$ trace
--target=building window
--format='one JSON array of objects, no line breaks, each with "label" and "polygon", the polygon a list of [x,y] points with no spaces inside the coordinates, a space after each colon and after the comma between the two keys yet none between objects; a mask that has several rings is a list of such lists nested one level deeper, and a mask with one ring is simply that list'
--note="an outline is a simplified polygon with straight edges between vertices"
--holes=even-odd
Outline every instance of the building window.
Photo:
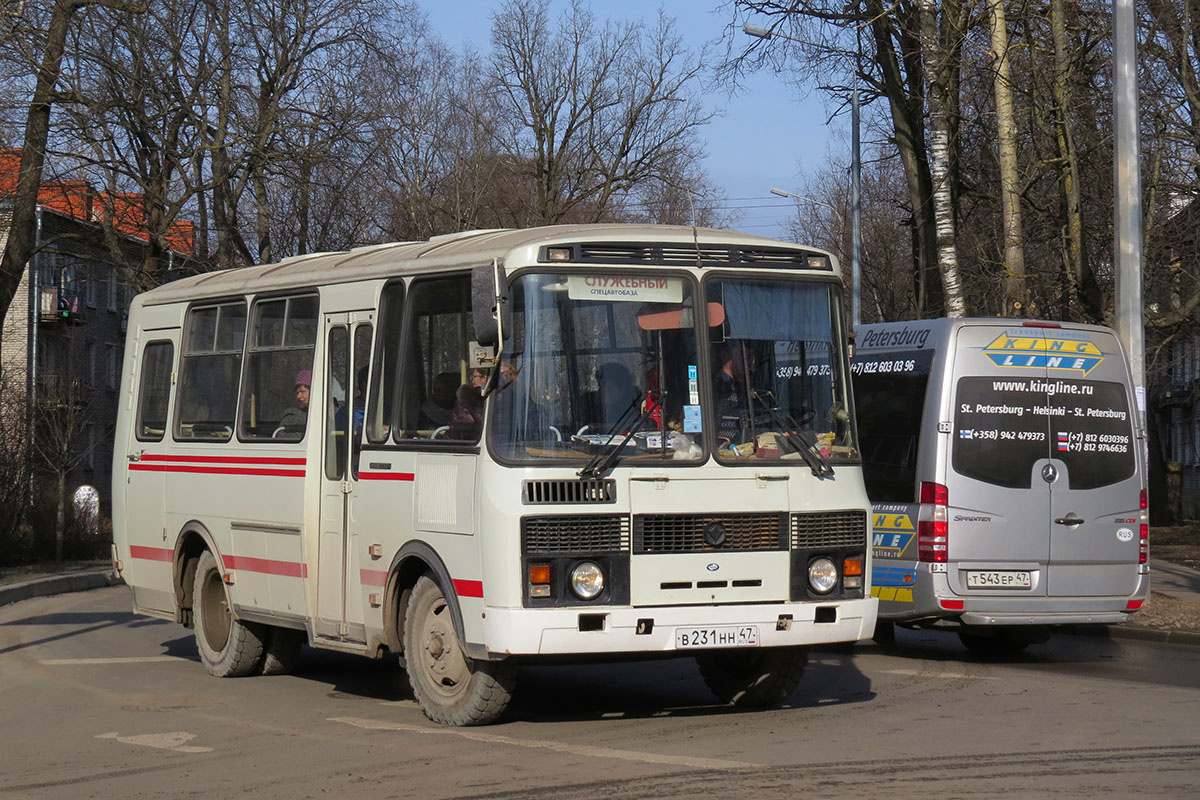
[{"label": "building window", "polygon": [[109,389],[114,390],[118,388],[118,383],[119,379],[117,365],[116,346],[113,344],[106,344],[106,373],[107,385]]},{"label": "building window", "polygon": [[88,308],[95,309],[98,301],[97,270],[94,265],[85,273],[86,299],[86,304]]},{"label": "building window", "polygon": [[97,359],[97,344],[93,341],[89,341],[87,345],[88,361],[88,383],[89,387],[95,387],[97,384],[98,368]]},{"label": "building window", "polygon": [[116,312],[118,308],[118,302],[117,298],[119,286],[115,272],[110,272],[108,278],[108,310],[111,312]]}]

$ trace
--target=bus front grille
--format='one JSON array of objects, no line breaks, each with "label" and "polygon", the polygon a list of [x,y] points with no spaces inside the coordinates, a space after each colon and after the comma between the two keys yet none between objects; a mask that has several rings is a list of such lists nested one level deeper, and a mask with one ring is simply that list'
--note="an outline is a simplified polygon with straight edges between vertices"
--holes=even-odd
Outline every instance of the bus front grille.
[{"label": "bus front grille", "polygon": [[634,552],[639,554],[787,550],[786,515],[781,513],[761,514],[693,514],[639,515],[634,517]]},{"label": "bus front grille", "polygon": [[582,553],[628,552],[630,547],[630,534],[628,517],[624,515],[554,515],[522,518],[521,523],[523,553],[527,555],[552,555]]},{"label": "bus front grille", "polygon": [[793,550],[836,547],[865,547],[867,543],[867,516],[864,510],[849,510],[833,512],[794,514],[791,521],[791,546]]},{"label": "bus front grille", "polygon": [[589,480],[561,479],[547,479],[545,480],[525,480],[522,485],[522,502],[527,505],[570,504],[610,504],[616,502],[616,488],[614,479],[593,479]]}]

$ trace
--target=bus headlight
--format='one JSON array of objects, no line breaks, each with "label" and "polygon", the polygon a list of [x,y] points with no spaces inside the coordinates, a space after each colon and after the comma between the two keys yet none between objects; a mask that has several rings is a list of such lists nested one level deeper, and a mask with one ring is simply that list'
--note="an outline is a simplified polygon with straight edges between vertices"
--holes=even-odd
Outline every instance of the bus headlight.
[{"label": "bus headlight", "polygon": [[570,585],[573,593],[583,600],[591,600],[600,595],[604,588],[605,580],[604,573],[598,565],[592,562],[586,561],[575,565],[570,574]]},{"label": "bus headlight", "polygon": [[819,594],[826,594],[836,587],[838,579],[837,569],[833,561],[825,557],[821,557],[811,562],[808,571],[808,578],[809,584],[813,591]]}]

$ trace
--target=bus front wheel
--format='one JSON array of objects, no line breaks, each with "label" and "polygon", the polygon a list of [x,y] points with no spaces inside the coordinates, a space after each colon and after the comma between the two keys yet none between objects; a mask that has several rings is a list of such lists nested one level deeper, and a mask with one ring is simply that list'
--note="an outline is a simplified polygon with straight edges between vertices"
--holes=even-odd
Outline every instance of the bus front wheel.
[{"label": "bus front wheel", "polygon": [[226,588],[212,552],[205,550],[199,558],[193,584],[193,620],[197,645],[202,662],[210,674],[219,677],[237,677],[251,674],[257,669],[263,658],[263,628],[255,623],[239,621],[233,617]]},{"label": "bus front wheel", "polygon": [[765,708],[777,705],[788,697],[802,679],[807,661],[807,650],[799,647],[774,647],[737,650],[719,650],[696,654],[696,660],[702,677],[709,688],[720,701],[742,707]]},{"label": "bus front wheel", "polygon": [[478,661],[467,656],[455,630],[450,606],[438,584],[427,575],[420,577],[408,596],[404,617],[402,641],[408,677],[415,698],[428,718],[435,722],[455,726],[483,725],[494,721],[507,709],[516,679],[516,666],[503,662]]}]

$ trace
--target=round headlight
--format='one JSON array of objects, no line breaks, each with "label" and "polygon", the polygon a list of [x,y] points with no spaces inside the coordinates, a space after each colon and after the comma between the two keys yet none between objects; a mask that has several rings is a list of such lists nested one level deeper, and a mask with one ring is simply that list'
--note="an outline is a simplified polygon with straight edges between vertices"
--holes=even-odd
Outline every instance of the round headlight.
[{"label": "round headlight", "polygon": [[604,588],[604,574],[600,567],[592,562],[581,562],[572,569],[570,576],[570,585],[573,592],[580,598],[584,600],[591,600],[600,595]]},{"label": "round headlight", "polygon": [[810,563],[808,573],[809,584],[813,591],[819,594],[826,594],[836,587],[838,579],[837,567],[829,558],[821,557]]}]

